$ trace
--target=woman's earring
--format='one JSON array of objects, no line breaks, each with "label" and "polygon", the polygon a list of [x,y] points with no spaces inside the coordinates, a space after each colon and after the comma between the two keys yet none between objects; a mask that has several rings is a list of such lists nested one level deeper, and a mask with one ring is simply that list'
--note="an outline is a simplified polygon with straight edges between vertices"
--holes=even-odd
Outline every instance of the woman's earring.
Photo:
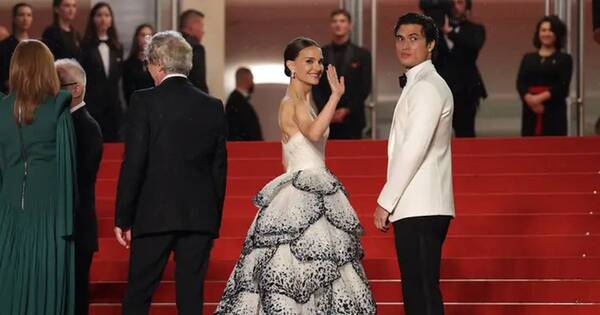
[{"label": "woman's earring", "polygon": [[296,75],[294,71],[292,71],[292,79],[295,79]]}]

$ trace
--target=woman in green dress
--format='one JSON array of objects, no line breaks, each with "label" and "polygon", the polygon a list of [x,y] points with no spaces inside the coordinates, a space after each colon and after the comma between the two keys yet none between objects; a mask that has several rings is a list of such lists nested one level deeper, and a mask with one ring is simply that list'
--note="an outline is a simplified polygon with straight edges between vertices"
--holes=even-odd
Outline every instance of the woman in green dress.
[{"label": "woman in green dress", "polygon": [[59,91],[60,85],[54,66],[52,53],[41,41],[26,40],[19,43],[11,60],[9,86],[11,92],[0,100],[0,313],[7,315],[74,315],[74,249],[72,239],[73,223],[74,137],[69,109],[70,95],[64,91]]}]

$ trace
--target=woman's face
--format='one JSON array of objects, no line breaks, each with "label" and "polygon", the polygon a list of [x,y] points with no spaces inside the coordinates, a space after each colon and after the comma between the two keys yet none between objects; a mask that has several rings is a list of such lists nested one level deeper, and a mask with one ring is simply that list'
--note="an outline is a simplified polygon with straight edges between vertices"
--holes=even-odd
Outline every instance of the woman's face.
[{"label": "woman's face", "polygon": [[32,24],[33,18],[33,13],[31,8],[27,6],[21,6],[17,11],[17,13],[15,17],[15,28],[22,32],[27,32],[30,28]]},{"label": "woman's face", "polygon": [[556,37],[553,31],[552,31],[550,22],[545,21],[541,24],[539,29],[539,33],[538,34],[541,45],[544,46],[555,47]]},{"label": "woman's face", "polygon": [[295,73],[295,78],[307,84],[313,85],[317,85],[324,70],[322,52],[320,47],[312,46],[302,49],[297,57],[294,61],[288,61],[288,68]]},{"label": "woman's face", "polygon": [[150,36],[153,34],[153,30],[149,27],[142,27],[137,34],[136,38],[138,46],[142,48],[146,46],[146,42],[145,38],[148,36]]},{"label": "woman's face", "polygon": [[112,25],[112,16],[108,7],[107,6],[103,6],[97,10],[94,16],[94,21],[96,28],[99,33],[104,33],[108,31],[108,30]]},{"label": "woman's face", "polygon": [[63,0],[60,4],[55,10],[55,11],[62,20],[66,21],[71,22],[75,19],[77,10],[77,1],[75,0]]}]

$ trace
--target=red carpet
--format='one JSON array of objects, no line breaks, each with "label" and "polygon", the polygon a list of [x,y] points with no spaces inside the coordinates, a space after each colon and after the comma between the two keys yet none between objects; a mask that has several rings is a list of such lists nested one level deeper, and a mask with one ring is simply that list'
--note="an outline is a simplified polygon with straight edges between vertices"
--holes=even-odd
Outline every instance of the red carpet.
[{"label": "red carpet", "polygon": [[[600,138],[492,139],[456,140],[453,144],[454,183],[457,218],[453,221],[444,250],[442,273],[442,287],[448,315],[485,315],[514,314],[519,315],[600,314]],[[366,253],[364,263],[378,306],[379,314],[402,314],[402,297],[392,235],[375,232],[371,217],[377,195],[384,181],[386,166],[386,141],[339,141],[327,143],[327,164],[347,188],[353,205],[367,230],[363,242]],[[211,258],[205,298],[205,314],[210,314],[219,300],[226,280],[239,254],[246,230],[257,210],[251,203],[252,196],[273,177],[282,173],[281,146],[277,143],[230,143],[229,148],[229,179],[221,239],[216,242]],[[115,191],[122,153],[122,145],[106,145],[97,188],[100,243],[100,252],[96,254],[92,268],[92,315],[120,314],[120,304],[126,284],[128,252],[120,247],[112,236]],[[172,264],[171,260],[154,300],[152,315],[176,315]]]}]

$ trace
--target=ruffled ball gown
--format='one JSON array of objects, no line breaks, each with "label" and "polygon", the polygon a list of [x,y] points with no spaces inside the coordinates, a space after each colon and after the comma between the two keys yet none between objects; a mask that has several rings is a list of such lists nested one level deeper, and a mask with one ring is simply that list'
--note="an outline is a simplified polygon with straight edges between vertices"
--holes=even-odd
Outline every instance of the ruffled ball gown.
[{"label": "ruffled ball gown", "polygon": [[283,144],[284,161],[286,173],[272,180],[255,196],[254,203],[260,209],[250,228],[244,243],[241,255],[228,281],[221,301],[214,314],[353,314],[362,315],[375,314],[376,308],[361,262],[363,251],[358,237],[364,233],[356,214],[348,201],[345,189],[336,177],[326,168],[324,160],[325,137],[317,142],[312,142],[299,132]]}]

